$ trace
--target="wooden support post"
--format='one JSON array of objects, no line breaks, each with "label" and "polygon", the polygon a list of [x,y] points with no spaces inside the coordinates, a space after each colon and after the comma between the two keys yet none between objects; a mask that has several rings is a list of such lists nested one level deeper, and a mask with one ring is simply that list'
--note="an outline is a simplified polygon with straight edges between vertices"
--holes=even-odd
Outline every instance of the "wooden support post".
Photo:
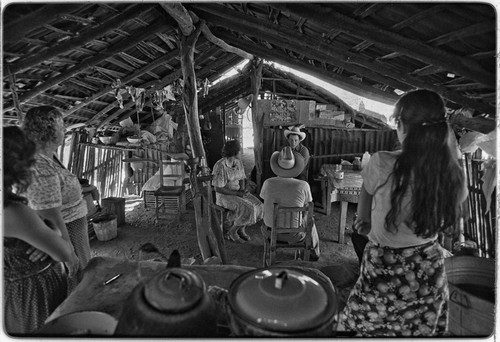
[{"label": "wooden support post", "polygon": [[[194,67],[194,48],[201,31],[199,26],[196,30],[187,36],[181,35],[180,42],[180,49],[181,65],[184,83],[182,98],[190,142],[194,157],[205,158],[205,152],[203,146],[199,121],[198,110],[198,100],[196,86],[196,77]],[[206,186],[200,182],[197,186],[200,190],[193,198],[197,231],[197,239],[203,261],[215,255],[213,246],[211,247],[213,236],[209,228],[211,224],[211,216],[209,204],[206,193]]]},{"label": "wooden support post", "polygon": [[210,210],[208,207],[206,197],[202,193],[206,192],[206,187],[203,186],[203,184],[198,184],[200,191],[198,195],[193,199],[193,203],[195,211],[195,216],[197,232],[197,237],[198,243],[202,257],[203,261],[210,257],[214,255],[210,246],[208,236],[209,236],[210,214]]},{"label": "wooden support post", "polygon": [[196,85],[196,77],[194,67],[194,48],[201,31],[199,27],[188,37],[182,35],[180,39],[180,49],[181,65],[184,82],[182,98],[191,146],[194,157],[205,157],[201,134],[201,130],[199,122],[198,111],[198,101]]},{"label": "wooden support post", "polygon": [[253,71],[251,74],[251,89],[253,96],[251,109],[252,115],[252,121],[254,137],[254,155],[256,171],[256,175],[257,193],[259,193],[262,185],[263,159],[263,140],[262,136],[263,124],[263,116],[258,118],[257,107],[257,101],[259,93],[262,76],[262,69],[263,63],[261,59],[252,59]]}]

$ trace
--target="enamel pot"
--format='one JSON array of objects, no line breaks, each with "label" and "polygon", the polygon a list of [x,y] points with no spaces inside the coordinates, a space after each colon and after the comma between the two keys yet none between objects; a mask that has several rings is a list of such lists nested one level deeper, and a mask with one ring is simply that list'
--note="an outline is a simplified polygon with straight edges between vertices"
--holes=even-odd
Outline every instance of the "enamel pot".
[{"label": "enamel pot", "polygon": [[207,293],[205,284],[200,276],[195,272],[179,268],[171,268],[136,286],[125,304],[115,331],[115,336],[150,337],[214,337],[217,332],[216,318],[214,314],[215,306],[211,298]]},{"label": "enamel pot", "polygon": [[227,308],[230,327],[233,335],[241,336],[305,337],[318,336],[332,336],[334,319],[338,306],[338,301],[336,291],[331,282],[327,277],[318,272],[297,268],[270,267],[251,271],[243,274],[233,281],[229,289]]}]

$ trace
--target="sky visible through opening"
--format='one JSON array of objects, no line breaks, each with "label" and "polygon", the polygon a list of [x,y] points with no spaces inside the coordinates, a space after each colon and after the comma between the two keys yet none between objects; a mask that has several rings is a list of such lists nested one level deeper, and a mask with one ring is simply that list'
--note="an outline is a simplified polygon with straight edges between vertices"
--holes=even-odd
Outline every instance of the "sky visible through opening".
[{"label": "sky visible through opening", "polygon": [[[338,97],[354,109],[359,110],[360,103],[363,102],[364,106],[367,110],[375,112],[386,117],[388,124],[392,124],[389,118],[392,114],[394,106],[389,105],[360,96],[350,92],[302,72],[286,67],[274,62],[271,62],[275,67],[284,71],[292,73],[321,87]],[[246,148],[253,146],[253,141],[251,129],[251,120],[249,119],[248,108],[243,115],[243,147]],[[213,85],[227,78],[237,74],[249,61],[245,60],[234,67],[212,84]]]}]

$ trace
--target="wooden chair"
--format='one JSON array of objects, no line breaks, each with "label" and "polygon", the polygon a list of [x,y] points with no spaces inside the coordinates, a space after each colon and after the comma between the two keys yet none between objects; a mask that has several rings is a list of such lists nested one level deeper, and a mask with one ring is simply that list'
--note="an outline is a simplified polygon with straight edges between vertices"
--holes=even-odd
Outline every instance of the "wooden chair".
[{"label": "wooden chair", "polygon": [[[311,232],[313,224],[313,203],[310,202],[302,207],[285,207],[274,203],[273,220],[273,227],[271,227],[271,233],[268,239],[265,234],[264,244],[263,267],[271,266],[275,258],[277,249],[282,249],[295,250],[295,260],[298,257],[297,252],[301,250],[303,251],[304,260],[309,260],[310,254],[310,250],[312,243]],[[301,241],[293,244],[283,243],[277,241],[278,234],[289,233],[297,233],[302,231],[306,234],[304,239]],[[299,218],[299,225],[296,229],[289,226],[291,221],[298,216]],[[264,226],[263,224],[263,229],[268,229]]]},{"label": "wooden chair", "polygon": [[160,163],[160,187],[154,192],[155,200],[155,204],[156,220],[158,221],[168,216],[175,215],[178,220],[181,214],[186,211],[186,188],[189,183],[189,178],[186,177],[186,174],[183,161],[166,161],[162,160]]}]

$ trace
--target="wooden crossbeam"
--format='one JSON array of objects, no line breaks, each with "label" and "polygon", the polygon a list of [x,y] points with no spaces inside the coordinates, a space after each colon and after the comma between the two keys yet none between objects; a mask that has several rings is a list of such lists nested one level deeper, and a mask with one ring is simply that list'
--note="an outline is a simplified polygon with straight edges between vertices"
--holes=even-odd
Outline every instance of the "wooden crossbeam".
[{"label": "wooden crossbeam", "polygon": [[361,22],[327,8],[318,5],[295,3],[291,4],[277,3],[270,3],[270,5],[280,10],[287,11],[297,16],[307,18],[308,21],[321,23],[325,27],[333,29],[339,29],[347,34],[361,38],[382,46],[390,50],[401,53],[426,63],[443,67],[444,69],[469,78],[477,82],[482,83],[490,87],[496,87],[496,78],[494,73],[486,71],[483,67],[474,61],[439,49],[435,47],[413,39],[408,38],[398,34],[365,22]]},{"label": "wooden crossbeam", "polygon": [[[28,14],[20,17],[16,20],[3,27],[3,38],[5,42],[15,42],[19,41],[31,31],[38,27],[42,26],[57,18],[60,15],[77,11],[86,5],[85,3],[78,5],[61,3],[56,6],[49,4],[43,6],[39,9]],[[4,16],[9,14],[8,7],[3,14]],[[15,73],[14,68],[12,72]]]},{"label": "wooden crossbeam", "polygon": [[[347,90],[359,95],[373,99],[390,105],[394,104],[399,97],[397,95],[380,90],[369,86],[333,72],[324,71],[322,68],[311,66],[310,64],[296,60],[292,61],[284,54],[276,51],[276,49],[272,50],[264,49],[258,45],[241,40],[238,41],[235,37],[229,34],[222,33],[218,33],[219,36],[235,45],[253,52],[254,54],[266,59],[273,60],[281,64],[310,74],[323,80],[332,82]],[[485,113],[491,114],[495,114],[495,107],[488,104],[458,95],[454,92],[450,91],[445,87],[438,87],[429,84],[425,88],[433,90],[437,92],[449,100]]]},{"label": "wooden crossbeam", "polygon": [[326,71],[322,68],[313,66],[304,61],[296,60],[291,60],[286,54],[279,52],[275,49],[271,50],[266,49],[256,44],[241,40],[227,33],[220,32],[216,34],[226,41],[244,50],[251,51],[255,55],[265,59],[274,61],[280,64],[308,74],[331,83],[335,84],[344,89],[365,97],[369,98],[391,105],[395,103],[399,97],[395,94],[387,93],[359,82],[353,80],[349,78],[331,71]]},{"label": "wooden crossbeam", "polygon": [[[488,21],[474,24],[442,35],[426,41],[426,45],[427,44],[434,46],[438,46],[442,45],[461,39],[465,38],[472,35],[481,35],[490,31],[496,30],[495,22]],[[396,52],[382,57],[382,59],[386,59],[398,57],[401,53]]]},{"label": "wooden crossbeam", "polygon": [[[394,88],[405,90],[411,89],[416,80],[405,81],[408,77],[402,73],[396,73],[393,68],[388,68],[380,63],[375,63],[352,52],[341,50],[327,43],[322,40],[301,34],[296,31],[288,29],[269,23],[260,22],[259,20],[231,10],[217,8],[215,5],[193,5],[204,12],[203,17],[213,22],[224,22],[224,26],[243,34],[265,40],[271,43],[303,55],[322,61],[340,66],[352,72],[369,78],[377,82],[388,84]],[[381,74],[392,76],[387,77]]]},{"label": "wooden crossbeam", "polygon": [[[246,35],[264,39],[276,45],[292,50],[328,63],[334,63],[339,66],[380,83],[405,91],[416,88],[425,88],[433,90],[452,101],[491,114],[495,109],[487,104],[470,99],[443,87],[437,86],[423,82],[407,73],[397,71],[392,68],[388,68],[378,63],[371,62],[353,53],[348,54],[330,45],[309,36],[305,37],[296,32],[292,33],[275,25],[258,22],[253,18],[228,10],[221,10],[211,5],[194,5],[204,12],[203,17],[208,18],[215,22],[224,20],[224,26]],[[353,64],[364,65],[365,69]],[[391,77],[385,77],[378,74],[380,73]],[[342,62],[349,59],[351,63]],[[225,33],[216,33],[220,36]],[[357,82],[358,86],[363,83]],[[360,93],[359,89],[355,93]],[[296,43],[300,40],[300,44]]]},{"label": "wooden crossbeam", "polygon": [[371,15],[377,11],[380,8],[381,4],[379,3],[368,3],[362,5],[357,9],[353,12],[353,15],[358,18],[364,18]]},{"label": "wooden crossbeam", "polygon": [[[397,32],[406,27],[408,27],[423,19],[436,14],[440,11],[444,9],[444,5],[437,5],[424,10],[419,12],[405,19],[400,22],[393,25],[389,28],[390,31]],[[373,45],[373,43],[369,41],[364,40],[364,41],[360,43],[353,47],[353,51],[361,52]]]},{"label": "wooden crossbeam", "polygon": [[461,39],[471,36],[478,35],[478,36],[496,29],[496,25],[495,21],[485,21],[487,22],[482,22],[471,25],[445,34],[434,38],[427,41],[426,43],[430,45],[437,46],[445,44]]},{"label": "wooden crossbeam", "polygon": [[152,35],[167,28],[167,25],[163,19],[158,19],[150,26],[140,31],[134,35],[120,41],[112,46],[108,49],[76,65],[65,72],[48,80],[42,84],[24,93],[19,99],[21,103],[25,102],[41,93],[62,82],[70,78],[86,69],[98,64],[109,57],[109,56],[125,50]]},{"label": "wooden crossbeam", "polygon": [[[138,70],[132,74],[122,79],[122,84],[125,84],[141,76],[147,71],[151,70],[171,60],[175,57],[178,56],[179,50],[174,50],[160,57],[154,61]],[[78,110],[84,107],[98,98],[114,90],[112,86],[108,86],[94,94],[81,103],[73,107],[64,114],[69,115]],[[89,121],[94,119],[92,117]]]},{"label": "wooden crossbeam", "polygon": [[[176,3],[161,3],[162,8],[170,15],[176,20],[182,33],[186,36],[194,32],[195,28],[195,24],[199,22],[199,20],[194,13],[190,13],[186,10],[182,4]],[[200,24],[201,26],[201,31],[208,40],[219,47],[228,52],[240,55],[242,57],[248,59],[253,59],[252,55],[246,52],[236,48],[228,45],[227,43],[213,35],[206,23],[202,21]]]}]

